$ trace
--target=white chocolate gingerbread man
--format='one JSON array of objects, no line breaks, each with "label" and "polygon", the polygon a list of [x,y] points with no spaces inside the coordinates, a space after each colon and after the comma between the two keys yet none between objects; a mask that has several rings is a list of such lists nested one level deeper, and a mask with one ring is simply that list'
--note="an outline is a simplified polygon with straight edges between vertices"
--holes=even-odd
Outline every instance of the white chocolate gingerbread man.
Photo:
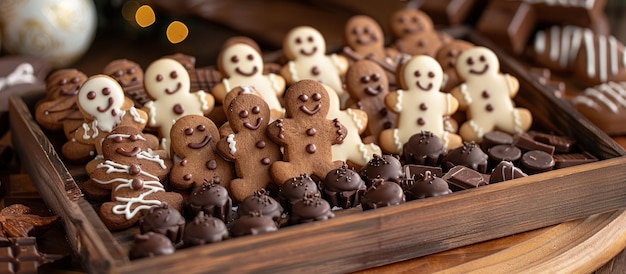
[{"label": "white chocolate gingerbread man", "polygon": [[249,45],[244,43],[236,43],[225,48],[220,54],[218,61],[218,67],[225,78],[213,88],[212,92],[216,100],[223,103],[225,96],[234,88],[238,86],[253,86],[262,96],[269,106],[272,113],[272,118],[276,119],[283,117],[284,111],[279,99],[283,95],[285,88],[285,80],[282,76],[271,73],[267,74],[263,74],[263,60],[259,52]]},{"label": "white chocolate gingerbread man", "polygon": [[334,54],[330,55],[325,55],[326,48],[325,39],[319,31],[309,26],[301,26],[293,29],[289,32],[283,42],[283,52],[290,61],[281,69],[281,74],[290,85],[301,80],[310,79],[319,81],[329,86],[338,93],[343,107],[350,95],[344,90],[341,76],[347,72],[348,66],[348,62],[346,58],[342,56]]},{"label": "white chocolate gingerbread man", "polygon": [[380,144],[384,152],[397,154],[401,153],[404,144],[409,140],[411,136],[422,131],[429,131],[441,139],[445,148],[449,150],[462,145],[461,137],[457,135],[444,130],[444,116],[454,114],[458,107],[458,101],[449,94],[440,92],[441,85],[443,80],[443,72],[441,67],[435,59],[426,55],[415,55],[401,67],[398,82],[403,89],[393,93],[389,93],[385,98],[385,103],[390,110],[398,114],[396,128],[382,131],[379,138]]},{"label": "white chocolate gingerbread man", "polygon": [[474,47],[463,52],[459,55],[456,67],[458,75],[466,81],[451,91],[452,95],[458,99],[460,109],[467,110],[468,120],[459,128],[459,133],[464,140],[481,143],[484,134],[497,129],[512,134],[524,132],[530,128],[532,121],[532,116],[529,110],[515,107],[511,99],[515,96],[519,88],[519,82],[515,77],[500,73],[499,60],[493,51],[484,47]]},{"label": "white chocolate gingerbread man", "polygon": [[330,98],[330,107],[327,115],[327,119],[338,119],[340,123],[346,127],[347,133],[342,143],[333,145],[332,148],[332,157],[333,161],[340,161],[344,162],[348,161],[360,167],[365,166],[372,158],[374,154],[378,155],[382,155],[381,147],[373,143],[364,144],[360,136],[366,129],[368,122],[368,117],[366,112],[362,110],[349,108],[345,110],[340,109],[339,99],[335,92],[330,87],[325,86]]},{"label": "white chocolate gingerbread man", "polygon": [[167,58],[162,58],[155,61],[149,65],[144,74],[144,78],[145,91],[155,100],[147,102],[144,106],[148,111],[149,119],[149,126],[158,128],[162,138],[161,143],[164,150],[170,153],[170,131],[172,126],[176,120],[185,115],[193,114],[202,115],[207,114],[214,108],[214,97],[211,95],[201,90],[190,94],[190,78],[186,69],[178,62],[173,59]]}]

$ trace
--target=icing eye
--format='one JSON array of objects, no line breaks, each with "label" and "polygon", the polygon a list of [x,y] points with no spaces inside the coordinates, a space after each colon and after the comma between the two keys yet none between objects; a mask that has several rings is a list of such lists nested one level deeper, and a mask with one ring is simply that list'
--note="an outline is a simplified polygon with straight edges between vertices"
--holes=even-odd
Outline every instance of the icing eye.
[{"label": "icing eye", "polygon": [[136,135],[130,135],[129,138],[130,141],[136,141],[138,138],[138,136]]},{"label": "icing eye", "polygon": [[234,54],[231,58],[231,62],[236,63],[239,61],[238,57],[235,55]]},{"label": "icing eye", "polygon": [[368,75],[361,77],[361,82],[364,83],[368,83],[370,80],[370,76],[366,76]]},{"label": "icing eye", "polygon": [[421,74],[419,70],[417,70],[414,72],[414,76],[417,77],[421,77]]},{"label": "icing eye", "polygon": [[121,77],[124,73],[120,70],[116,71],[111,75],[114,77]]},{"label": "icing eye", "polygon": [[80,78],[78,77],[73,77],[71,80],[72,83],[76,84],[80,82]]},{"label": "icing eye", "polygon": [[133,74],[137,71],[136,70],[134,67],[132,68],[127,69],[127,74]]},{"label": "icing eye", "polygon": [[474,61],[470,56],[467,60],[467,64],[469,65],[473,65],[474,63]]},{"label": "icing eye", "polygon": [[185,135],[192,135],[194,132],[193,128],[186,128],[184,131]]},{"label": "icing eye", "polygon": [[255,114],[259,114],[260,112],[260,108],[258,106],[254,106],[252,109],[252,113]]},{"label": "icing eye", "polygon": [[363,31],[365,34],[369,34],[370,32],[370,31],[368,27],[365,27]]},{"label": "icing eye", "polygon": [[425,41],[420,39],[417,44],[417,46],[421,47],[425,47]]},{"label": "icing eye", "polygon": [[314,93],[312,96],[313,100],[316,101],[320,101],[322,98],[321,94],[317,93]]},{"label": "icing eye", "polygon": [[163,76],[160,74],[159,73],[156,77],[156,81],[159,82],[161,82],[163,80]]},{"label": "icing eye", "polygon": [[248,54],[250,55],[247,55],[247,59],[250,61],[254,60],[254,56],[252,54]]},{"label": "icing eye", "polygon": [[358,35],[359,33],[358,29],[356,27],[352,29],[352,34],[354,35]]},{"label": "icing eye", "polygon": [[239,112],[239,117],[242,118],[247,118],[249,115],[248,111],[244,110],[243,110]]},{"label": "icing eye", "polygon": [[482,55],[479,57],[479,61],[481,62],[485,62],[486,59],[485,59],[484,55]]},{"label": "icing eye", "polygon": [[113,138],[113,141],[117,143],[121,143],[123,140],[122,136],[115,136],[117,137]]},{"label": "icing eye", "polygon": [[447,54],[448,57],[455,57],[458,53],[459,52],[455,49],[450,49]]},{"label": "icing eye", "polygon": [[398,18],[399,23],[403,23],[401,24],[405,23],[405,18],[403,17],[399,17],[401,18]]},{"label": "icing eye", "polygon": [[172,71],[170,74],[170,78],[175,79],[179,76],[178,75],[176,71]]},{"label": "icing eye", "polygon": [[309,98],[308,97],[307,95],[303,94],[299,96],[298,99],[302,102],[307,102]]},{"label": "icing eye", "polygon": [[434,78],[435,77],[435,73],[431,71],[431,72],[428,73],[428,77],[430,78]]},{"label": "icing eye", "polygon": [[411,18],[411,20],[413,23],[417,23],[418,22],[418,18],[415,16]]},{"label": "icing eye", "polygon": [[297,37],[299,38],[296,38],[295,42],[297,43],[295,44],[301,44],[302,42],[301,38]]},{"label": "icing eye", "polygon": [[205,131],[206,128],[205,125],[199,125],[195,128],[201,132]]},{"label": "icing eye", "polygon": [[455,67],[456,62],[453,58],[453,60],[450,60],[448,63],[448,67],[452,68]]},{"label": "icing eye", "polygon": [[374,81],[376,81],[380,80],[380,74],[378,73],[374,73],[373,75],[372,73],[371,79]]},{"label": "icing eye", "polygon": [[68,82],[68,80],[64,78],[59,81],[59,85],[66,85]]},{"label": "icing eye", "polygon": [[308,42],[312,43],[314,40],[312,36],[309,36],[307,40]]},{"label": "icing eye", "polygon": [[106,87],[102,89],[102,94],[106,96],[108,96],[111,92],[109,88],[107,87]]},{"label": "icing eye", "polygon": [[89,91],[87,94],[87,98],[90,100],[92,100],[96,98],[96,92],[92,91]]}]

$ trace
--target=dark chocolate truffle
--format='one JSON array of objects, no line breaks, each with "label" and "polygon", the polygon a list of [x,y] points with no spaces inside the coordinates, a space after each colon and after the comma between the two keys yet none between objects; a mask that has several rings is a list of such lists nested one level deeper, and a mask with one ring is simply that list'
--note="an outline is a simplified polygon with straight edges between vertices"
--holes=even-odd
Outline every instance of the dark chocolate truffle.
[{"label": "dark chocolate truffle", "polygon": [[129,258],[132,260],[149,257],[154,257],[164,255],[172,254],[175,252],[175,248],[171,241],[165,236],[161,234],[152,232],[148,232],[144,234],[139,234],[135,236],[133,245],[129,251]]},{"label": "dark chocolate truffle", "polygon": [[389,206],[401,204],[406,201],[405,195],[400,185],[394,182],[390,181],[386,181],[382,179],[378,178],[373,180],[372,186],[368,188],[361,199],[361,203],[363,210],[369,210]]},{"label": "dark chocolate truffle", "polygon": [[415,164],[433,166],[439,166],[443,157],[445,154],[445,148],[440,138],[429,131],[421,131],[421,132],[413,135],[403,147],[403,157],[407,164]]},{"label": "dark chocolate truffle", "polygon": [[521,167],[526,173],[530,175],[552,170],[555,164],[554,158],[549,153],[539,150],[532,150],[523,154],[520,163]]},{"label": "dark chocolate truffle", "polygon": [[185,219],[177,209],[171,207],[166,203],[161,203],[163,204],[150,207],[139,220],[139,227],[142,234],[149,232],[153,232],[165,235],[167,237],[175,244],[181,242],[185,224]]},{"label": "dark chocolate truffle", "polygon": [[248,235],[255,235],[270,232],[276,231],[278,227],[274,220],[271,217],[262,215],[259,211],[253,211],[248,214],[240,216],[234,223],[231,229],[231,235],[234,237],[238,237]]},{"label": "dark chocolate truffle", "polygon": [[481,144],[481,148],[483,151],[487,151],[492,147],[498,145],[508,145],[512,144],[514,140],[512,135],[509,134],[504,132],[495,130],[496,131],[491,131],[484,134],[483,136],[483,140]]},{"label": "dark chocolate truffle", "polygon": [[303,198],[305,194],[319,192],[318,186],[314,180],[310,176],[303,174],[298,177],[295,177],[285,182],[280,188],[278,198],[285,211],[290,212],[291,210],[291,205]]},{"label": "dark chocolate truffle", "polygon": [[395,157],[391,155],[382,155],[382,156],[374,154],[372,159],[359,171],[360,175],[368,186],[372,186],[372,180],[379,178],[385,180],[394,182],[399,183],[402,176],[402,165],[400,161]]},{"label": "dark chocolate truffle", "polygon": [[512,162],[506,161],[501,161],[493,170],[490,177],[489,183],[491,184],[514,179],[528,176],[520,168],[514,166]]},{"label": "dark chocolate truffle", "polygon": [[472,141],[473,142],[463,142],[462,146],[454,149],[449,152],[444,159],[444,169],[448,170],[457,165],[468,167],[481,173],[486,173],[488,164],[488,155],[482,151],[476,143]]},{"label": "dark chocolate truffle", "polygon": [[205,214],[201,210],[196,217],[190,222],[186,224],[183,237],[184,246],[194,246],[208,244],[222,241],[229,238],[229,232],[224,222],[220,219]]},{"label": "dark chocolate truffle", "polygon": [[291,215],[289,222],[291,224],[297,224],[330,219],[335,216],[331,209],[330,204],[326,200],[322,199],[320,193],[309,193],[304,196],[304,198],[294,204],[293,203]]},{"label": "dark chocolate truffle", "polygon": [[429,171],[426,171],[421,174],[411,174],[410,170],[406,166],[405,171],[405,178],[403,182],[403,187],[405,190],[406,199],[409,200],[421,199],[429,197],[434,197],[452,193],[447,182]]},{"label": "dark chocolate truffle", "polygon": [[218,183],[220,182],[220,177],[215,177],[210,181],[205,179],[202,185],[193,189],[187,200],[193,216],[197,215],[198,211],[202,211],[209,215],[213,216],[222,220],[227,224],[231,219],[232,201],[226,188]]},{"label": "dark chocolate truffle", "polygon": [[246,198],[239,204],[237,209],[238,215],[245,215],[252,211],[260,211],[263,215],[268,216],[275,220],[279,224],[283,212],[283,208],[278,201],[268,195],[268,192],[264,189],[257,191],[252,195],[251,195]]},{"label": "dark chocolate truffle", "polygon": [[332,170],[327,174],[325,178],[321,183],[322,192],[323,198],[329,202],[332,207],[337,206],[345,209],[357,206],[360,202],[360,198],[367,187],[357,172],[352,169],[348,168],[347,164],[344,163],[340,168]]},{"label": "dark chocolate truffle", "polygon": [[522,154],[520,149],[512,145],[508,145],[497,145],[490,148],[487,153],[489,157],[489,166],[493,168],[498,165],[502,161],[508,161],[513,163],[517,163],[521,157]]}]

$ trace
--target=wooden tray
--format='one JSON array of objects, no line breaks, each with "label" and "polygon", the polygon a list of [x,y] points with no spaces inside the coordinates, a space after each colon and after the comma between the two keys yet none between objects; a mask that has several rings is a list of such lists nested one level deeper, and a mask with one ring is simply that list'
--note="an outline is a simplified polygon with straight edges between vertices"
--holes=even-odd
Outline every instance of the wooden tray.
[{"label": "wooden tray", "polygon": [[51,141],[33,119],[31,107],[43,94],[10,98],[10,117],[12,137],[18,156],[50,208],[63,219],[70,244],[81,257],[86,270],[90,272],[117,272],[130,273],[155,271],[204,272],[246,271],[291,272],[296,270],[334,272],[345,272],[369,268],[435,253],[606,212],[626,206],[626,186],[625,151],[609,137],[552,94],[544,91],[542,86],[531,78],[521,65],[470,31],[466,36],[472,42],[490,47],[499,55],[503,70],[518,77],[522,89],[516,97],[517,104],[532,110],[536,123],[545,128],[575,139],[580,146],[602,160],[594,163],[557,170],[449,195],[408,202],[402,205],[341,216],[331,220],[283,228],[274,233],[232,239],[221,243],[181,250],[170,256],[132,261],[128,261],[125,244],[132,233],[112,233],[107,230],[88,201],[84,200],[75,179],[59,157]]}]

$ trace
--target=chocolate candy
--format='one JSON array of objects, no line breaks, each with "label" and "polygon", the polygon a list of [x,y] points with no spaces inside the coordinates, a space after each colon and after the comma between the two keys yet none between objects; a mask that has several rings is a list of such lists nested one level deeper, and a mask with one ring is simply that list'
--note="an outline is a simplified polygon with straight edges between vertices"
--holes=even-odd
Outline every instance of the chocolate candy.
[{"label": "chocolate candy", "polygon": [[227,223],[230,222],[232,214],[231,212],[232,206],[232,201],[226,188],[219,184],[219,177],[215,177],[211,181],[205,180],[202,185],[193,189],[187,200],[189,206],[194,217],[200,211],[202,211],[209,215],[213,216],[222,220]]},{"label": "chocolate candy", "polygon": [[554,146],[555,152],[562,153],[566,153],[570,152],[575,144],[575,140],[567,137],[554,135],[555,134],[550,134],[541,132],[531,131],[528,135],[532,136],[533,140],[549,145]]},{"label": "chocolate candy", "polygon": [[402,155],[406,162],[406,163],[422,165],[436,166],[440,165],[444,155],[445,155],[445,148],[440,138],[429,131],[421,131],[421,132],[411,136],[408,142],[403,146],[403,153]]},{"label": "chocolate candy", "polygon": [[253,211],[260,211],[263,215],[268,216],[275,220],[277,224],[280,222],[281,216],[284,210],[278,201],[268,195],[269,193],[264,189],[262,189],[244,199],[238,206],[237,211],[238,215],[244,215],[248,214]]},{"label": "chocolate candy", "polygon": [[520,164],[522,168],[526,173],[530,175],[548,171],[552,170],[555,164],[555,162],[552,155],[540,150],[532,150],[523,154],[521,159]]},{"label": "chocolate candy", "polygon": [[445,156],[444,161],[444,169],[448,170],[455,166],[465,166],[481,173],[486,173],[488,165],[488,155],[482,151],[476,143],[472,142],[464,142],[462,146],[452,150]]},{"label": "chocolate candy", "polygon": [[432,19],[435,24],[442,24],[451,26],[460,25],[466,22],[470,16],[472,11],[478,2],[482,2],[483,1],[469,0],[439,0],[437,1],[421,1],[422,3],[419,8],[428,14]]},{"label": "chocolate candy", "polygon": [[481,148],[483,151],[487,151],[492,147],[496,145],[508,145],[512,144],[514,139],[513,138],[510,134],[500,131],[495,130],[497,131],[492,131],[488,132],[483,135],[483,141],[481,144]]},{"label": "chocolate candy", "polygon": [[175,248],[171,241],[167,237],[162,234],[151,232],[143,234],[139,234],[135,236],[133,245],[129,251],[129,258],[132,260],[149,257],[155,257],[163,255],[173,254],[175,252]]},{"label": "chocolate candy", "polygon": [[378,178],[373,180],[372,186],[367,189],[363,196],[361,200],[361,205],[363,210],[370,210],[388,206],[396,205],[404,203],[406,199],[404,192],[398,183],[390,181],[386,181],[382,179]]},{"label": "chocolate candy", "polygon": [[139,222],[139,227],[142,234],[149,232],[153,232],[165,235],[175,244],[181,243],[185,224],[185,219],[178,210],[167,205],[167,203],[162,203],[161,205],[153,206],[146,211],[143,216],[140,217]]},{"label": "chocolate candy", "polygon": [[266,216],[262,215],[259,211],[253,211],[248,214],[241,216],[235,221],[231,229],[231,233],[233,237],[239,237],[247,235],[256,235],[264,233],[272,232],[278,230],[278,226],[270,216]]},{"label": "chocolate candy", "polygon": [[185,246],[194,246],[220,242],[229,238],[229,233],[225,224],[222,220],[205,214],[201,211],[192,221],[186,224],[183,236],[183,242]]},{"label": "chocolate candy", "polygon": [[516,163],[520,158],[522,154],[520,149],[512,145],[497,145],[491,148],[490,148],[488,152],[489,160],[490,167],[494,167],[499,164],[503,161],[507,161]]},{"label": "chocolate candy", "polygon": [[335,217],[334,213],[331,210],[331,206],[326,200],[322,199],[320,193],[309,193],[304,196],[301,200],[292,205],[291,215],[288,223],[292,225],[296,224],[305,223],[330,219]]},{"label": "chocolate candy", "polygon": [[303,173],[301,176],[290,179],[292,180],[287,180],[280,188],[278,196],[278,200],[286,212],[290,212],[292,205],[303,198],[306,194],[319,192],[318,186],[314,180],[309,176]]},{"label": "chocolate candy", "polygon": [[499,46],[516,54],[521,54],[526,47],[527,41],[534,29],[535,21],[535,13],[530,4],[519,1],[490,1],[486,8],[483,12],[476,26],[477,31],[489,38]]},{"label": "chocolate candy", "polygon": [[491,184],[500,182],[514,179],[528,176],[520,168],[514,166],[512,162],[506,161],[501,161],[493,170],[490,177],[489,182]]},{"label": "chocolate candy", "polygon": [[358,173],[344,164],[340,168],[332,170],[327,174],[325,178],[321,183],[322,194],[324,199],[328,201],[332,207],[350,208],[360,204],[360,199],[363,193],[367,188],[364,181],[361,178]]},{"label": "chocolate candy", "polygon": [[554,146],[545,144],[541,142],[534,140],[534,138],[527,133],[523,133],[516,136],[513,144],[522,150],[522,152],[525,152],[533,150],[540,150],[552,155],[554,154],[555,148]]},{"label": "chocolate candy", "polygon": [[373,180],[377,178],[390,181],[396,182],[400,182],[400,178],[402,177],[402,164],[398,159],[391,155],[384,155],[380,156],[375,154],[371,160],[363,167],[361,169],[359,173],[364,180],[368,186],[371,186]]},{"label": "chocolate candy", "polygon": [[452,193],[447,182],[441,178],[433,174],[429,171],[426,171],[420,174],[416,175],[411,174],[409,168],[405,166],[405,178],[402,185],[405,190],[406,199],[409,200],[419,199],[444,195]]},{"label": "chocolate candy", "polygon": [[41,265],[52,263],[66,257],[62,255],[41,253],[38,249],[36,239],[35,237],[28,237],[8,238],[0,237],[0,273],[39,273],[38,269]]},{"label": "chocolate candy", "polygon": [[556,169],[568,167],[588,163],[598,161],[598,159],[589,153],[583,152],[584,153],[579,153],[557,154],[553,155],[555,163],[554,168]]},{"label": "chocolate candy", "polygon": [[449,170],[442,178],[450,184],[450,188],[452,191],[456,191],[484,186],[489,184],[487,180],[484,175],[470,168],[463,166],[455,166]]},{"label": "chocolate candy", "polygon": [[429,172],[433,175],[438,177],[442,177],[443,173],[441,167],[436,167],[421,165],[409,164],[407,164],[403,166],[405,173],[405,177],[407,177],[407,172],[416,176],[419,176],[424,174],[428,171]]}]

